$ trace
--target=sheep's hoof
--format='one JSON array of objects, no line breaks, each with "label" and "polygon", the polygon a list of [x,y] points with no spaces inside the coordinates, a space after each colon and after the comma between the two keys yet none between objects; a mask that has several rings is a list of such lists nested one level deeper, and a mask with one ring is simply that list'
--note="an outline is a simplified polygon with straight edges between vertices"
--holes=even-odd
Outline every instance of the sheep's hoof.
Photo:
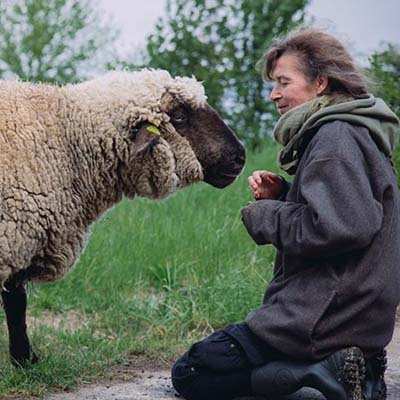
[{"label": "sheep's hoof", "polygon": [[35,364],[39,361],[39,357],[31,350],[30,350],[29,354],[19,355],[11,355],[11,363],[17,368],[26,368],[30,366],[31,365]]}]

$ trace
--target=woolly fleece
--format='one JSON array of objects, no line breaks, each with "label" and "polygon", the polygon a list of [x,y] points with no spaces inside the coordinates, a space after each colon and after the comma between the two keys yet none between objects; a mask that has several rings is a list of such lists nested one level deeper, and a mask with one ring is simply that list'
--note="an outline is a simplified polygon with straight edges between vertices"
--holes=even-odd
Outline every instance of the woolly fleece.
[{"label": "woolly fleece", "polygon": [[[154,198],[162,198],[187,185],[203,179],[202,169],[188,141],[176,133],[166,113],[178,102],[201,108],[206,102],[203,86],[193,78],[172,78],[167,71],[144,70],[136,72],[113,72],[99,78],[79,84],[62,87],[0,80],[0,285],[18,271],[28,270],[29,279],[52,281],[61,277],[73,266],[84,247],[89,225],[125,195],[132,198],[136,195]],[[147,121],[160,129],[161,135],[155,139],[144,137],[139,146],[131,137],[132,128],[142,121]]]}]

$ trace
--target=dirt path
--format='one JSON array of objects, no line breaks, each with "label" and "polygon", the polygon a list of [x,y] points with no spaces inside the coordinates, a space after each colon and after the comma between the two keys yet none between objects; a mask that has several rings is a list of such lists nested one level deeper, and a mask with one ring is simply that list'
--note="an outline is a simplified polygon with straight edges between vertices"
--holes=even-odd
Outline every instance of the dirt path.
[{"label": "dirt path", "polygon": [[388,368],[386,381],[390,390],[389,389],[390,396],[387,398],[393,400],[400,400],[400,319],[398,319],[393,339],[388,347]]},{"label": "dirt path", "polygon": [[[169,378],[169,371],[165,370],[159,370],[155,371],[142,371],[136,372],[130,382],[101,384],[91,385],[83,388],[73,393],[61,393],[48,396],[45,400],[154,400],[176,400],[175,392],[171,386]],[[396,328],[393,340],[388,348],[388,369],[386,379],[388,386],[388,400],[400,400],[400,320]],[[287,400],[324,400],[317,392],[311,390],[303,390],[287,398]]]}]

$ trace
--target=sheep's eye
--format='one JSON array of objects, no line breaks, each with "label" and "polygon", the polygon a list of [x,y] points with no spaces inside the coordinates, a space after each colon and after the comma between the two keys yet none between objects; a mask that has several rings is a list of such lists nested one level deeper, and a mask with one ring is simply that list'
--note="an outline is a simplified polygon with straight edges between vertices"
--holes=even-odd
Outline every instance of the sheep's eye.
[{"label": "sheep's eye", "polygon": [[173,112],[171,116],[172,121],[179,124],[179,123],[183,123],[187,120],[187,116],[185,112],[182,110],[177,110]]},{"label": "sheep's eye", "polygon": [[144,125],[146,123],[142,122],[130,128],[130,134],[133,139],[137,139],[136,138],[140,130]]}]

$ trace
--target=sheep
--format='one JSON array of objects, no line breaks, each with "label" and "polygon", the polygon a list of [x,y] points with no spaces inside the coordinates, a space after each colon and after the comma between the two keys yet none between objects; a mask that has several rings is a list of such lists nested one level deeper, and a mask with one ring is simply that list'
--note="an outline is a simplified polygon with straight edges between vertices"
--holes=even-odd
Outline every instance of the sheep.
[{"label": "sheep", "polygon": [[172,77],[167,71],[146,69],[134,72],[112,72],[89,81],[73,85],[60,86],[14,81],[0,81],[0,281],[4,308],[8,325],[10,357],[14,365],[21,366],[38,361],[29,343],[25,322],[27,301],[25,286],[26,281],[53,281],[64,276],[76,262],[87,241],[90,224],[124,197],[132,199],[136,196],[161,199],[195,182],[204,181],[219,189],[231,184],[243,169],[245,158],[244,147],[214,109],[207,103],[203,85],[194,78]]}]

